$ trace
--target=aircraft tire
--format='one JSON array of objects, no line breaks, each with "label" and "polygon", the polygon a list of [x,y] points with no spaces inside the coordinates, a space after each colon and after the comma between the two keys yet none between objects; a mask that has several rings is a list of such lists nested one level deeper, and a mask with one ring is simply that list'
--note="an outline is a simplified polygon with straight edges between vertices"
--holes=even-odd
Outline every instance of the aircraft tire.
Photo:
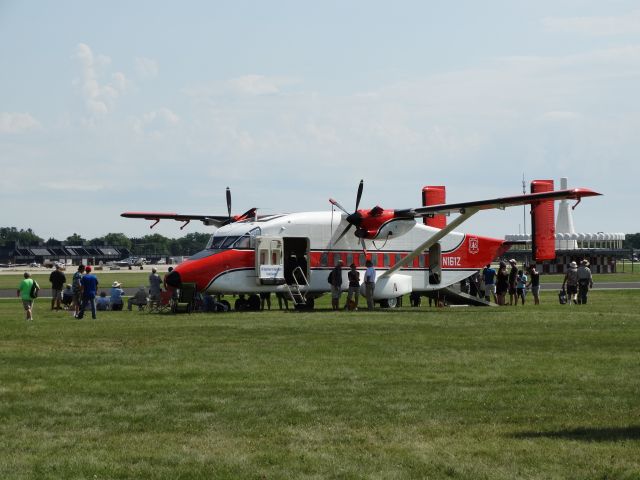
[{"label": "aircraft tire", "polygon": [[248,299],[247,302],[247,309],[250,310],[255,311],[259,311],[260,309],[261,303],[260,298],[259,296],[255,294],[251,294]]},{"label": "aircraft tire", "polygon": [[295,305],[294,309],[301,311],[309,311],[314,310],[315,299],[311,298],[310,298],[306,300],[306,304],[305,305],[299,304]]},{"label": "aircraft tire", "polygon": [[381,300],[380,303],[381,308],[396,308],[398,305],[398,299],[394,297],[386,300]]}]

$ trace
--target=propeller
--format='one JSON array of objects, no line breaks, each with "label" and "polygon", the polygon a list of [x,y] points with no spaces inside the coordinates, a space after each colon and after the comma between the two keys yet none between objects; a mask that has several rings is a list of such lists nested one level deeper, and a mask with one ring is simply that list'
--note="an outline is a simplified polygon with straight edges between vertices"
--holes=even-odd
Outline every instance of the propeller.
[{"label": "propeller", "polygon": [[[363,191],[363,180],[361,179],[358,187],[354,212],[350,213],[338,202],[332,198],[329,199],[330,203],[338,208],[348,215],[346,219],[348,223],[347,227],[344,229],[337,239],[336,243],[340,241],[347,233],[351,228],[353,226],[359,227],[361,223],[362,219],[362,215],[358,211],[359,206]],[[364,250],[364,240],[362,237],[362,244]]]},{"label": "propeller", "polygon": [[226,190],[226,198],[228,214],[228,220],[230,224],[231,222],[231,194],[230,189],[227,185]]}]

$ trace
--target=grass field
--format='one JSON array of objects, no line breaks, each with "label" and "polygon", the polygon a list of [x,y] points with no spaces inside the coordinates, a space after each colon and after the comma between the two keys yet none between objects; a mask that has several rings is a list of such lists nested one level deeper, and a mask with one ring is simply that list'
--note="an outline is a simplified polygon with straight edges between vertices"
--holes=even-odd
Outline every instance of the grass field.
[{"label": "grass field", "polygon": [[552,293],[543,294],[541,307],[410,309],[346,312],[255,312],[172,316],[129,312],[99,312],[99,320],[73,320],[67,313],[46,311],[46,301],[37,301],[34,323],[26,324],[18,300],[0,300],[0,479],[41,479],[368,478],[523,478],[640,479],[640,294],[633,291],[593,291],[588,306],[560,306]]},{"label": "grass field", "polygon": [[[111,286],[114,281],[118,281],[126,287],[130,287],[134,288],[143,285],[148,285],[148,278],[151,271],[135,271],[101,271],[95,272],[100,282],[100,285],[106,288]],[[632,273],[629,271],[625,273],[607,274],[595,274],[594,279],[595,283],[602,282],[636,282],[640,281],[640,266]],[[0,276],[0,290],[16,289],[23,277],[21,273],[5,273]],[[50,270],[45,273],[33,273],[32,276],[39,284],[43,288],[50,288],[49,276]],[[565,275],[549,275],[541,275],[541,283],[561,283]],[[67,271],[66,275],[69,284],[73,275],[73,271]],[[161,276],[165,273],[160,272]]]},{"label": "grass field", "polygon": [[[108,289],[114,281],[118,281],[126,287],[131,287],[135,288],[141,285],[148,286],[150,271],[116,272],[101,272],[99,271],[95,273],[99,280],[101,287]],[[22,273],[17,273],[13,274],[6,274],[0,275],[0,289],[16,289],[22,279],[24,278]],[[51,288],[51,284],[49,280],[50,271],[46,273],[33,273],[32,277],[37,281],[41,288]],[[67,271],[65,274],[67,279],[67,283],[71,283],[74,271]]]}]

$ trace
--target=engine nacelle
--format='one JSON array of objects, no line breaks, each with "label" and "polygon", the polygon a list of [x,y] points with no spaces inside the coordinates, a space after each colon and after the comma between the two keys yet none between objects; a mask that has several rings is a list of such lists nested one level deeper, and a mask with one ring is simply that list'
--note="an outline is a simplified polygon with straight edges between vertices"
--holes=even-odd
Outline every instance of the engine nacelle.
[{"label": "engine nacelle", "polygon": [[393,238],[403,235],[410,231],[416,224],[415,220],[411,219],[393,219],[381,225],[380,227],[366,230],[362,228],[356,231],[356,235],[360,237],[364,237],[365,239],[374,240]]},{"label": "engine nacelle", "polygon": [[[411,276],[399,274],[392,274],[392,275],[380,278],[375,284],[374,295],[374,301],[386,300],[408,294],[412,292],[412,281]],[[364,297],[366,294],[364,282],[361,287],[361,293]]]}]

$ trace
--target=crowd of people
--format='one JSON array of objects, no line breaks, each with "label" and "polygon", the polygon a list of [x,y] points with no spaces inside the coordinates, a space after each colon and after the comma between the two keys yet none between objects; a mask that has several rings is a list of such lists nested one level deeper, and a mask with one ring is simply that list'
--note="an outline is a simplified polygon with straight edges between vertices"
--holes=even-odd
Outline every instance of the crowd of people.
[{"label": "crowd of people", "polygon": [[[82,319],[88,308],[93,319],[97,319],[97,311],[122,311],[124,304],[124,290],[118,281],[112,282],[108,297],[105,289],[98,294],[99,282],[90,265],[79,265],[69,284],[61,266],[57,265],[50,275],[51,291],[51,310],[72,310],[75,318]],[[518,268],[515,258],[507,262],[500,261],[496,271],[491,264],[462,282],[461,290],[502,306],[509,305],[525,304],[527,295],[530,290],[535,306],[540,304],[540,274],[534,265],[524,268]],[[560,303],[585,305],[588,301],[588,292],[593,286],[593,278],[587,259],[578,264],[572,260],[564,277],[560,294]],[[361,285],[360,273],[355,264],[351,264],[347,274],[347,296],[345,304],[341,308],[340,301],[343,289],[343,261],[339,260],[328,276],[331,293],[332,310],[358,310]],[[157,272],[156,268],[151,269],[148,291],[142,285],[127,301],[128,310],[145,308],[151,302],[158,302],[167,294],[174,298],[177,293]],[[23,304],[27,321],[33,320],[33,300],[37,298],[40,287],[27,271],[16,291]],[[363,278],[367,308],[373,311],[376,271],[368,259]],[[260,310],[271,309],[271,293],[261,293],[258,300]],[[277,293],[279,308],[289,309],[287,294]],[[227,306],[203,297],[203,305],[212,304],[212,311],[219,311],[218,305]],[[411,294],[411,305],[420,306],[420,295]]]}]

